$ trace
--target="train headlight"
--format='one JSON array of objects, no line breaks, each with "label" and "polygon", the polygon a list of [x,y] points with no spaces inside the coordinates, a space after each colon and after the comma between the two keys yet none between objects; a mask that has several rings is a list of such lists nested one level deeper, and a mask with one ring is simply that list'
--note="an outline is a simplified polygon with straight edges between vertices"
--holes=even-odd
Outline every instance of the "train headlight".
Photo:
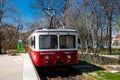
[{"label": "train headlight", "polygon": [[49,61],[50,59],[50,57],[49,56],[45,56],[46,61]]},{"label": "train headlight", "polygon": [[69,58],[67,59],[71,59],[71,56],[70,55],[66,56]]}]

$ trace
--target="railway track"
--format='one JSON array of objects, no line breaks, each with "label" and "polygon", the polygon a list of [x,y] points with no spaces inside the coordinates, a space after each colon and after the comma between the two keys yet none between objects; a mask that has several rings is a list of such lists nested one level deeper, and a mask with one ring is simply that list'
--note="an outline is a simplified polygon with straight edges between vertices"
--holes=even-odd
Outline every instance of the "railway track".
[{"label": "railway track", "polygon": [[76,69],[70,66],[56,66],[58,67],[54,66],[56,67],[36,67],[37,74],[40,80],[95,80],[87,76],[86,75],[81,73],[81,70]]},{"label": "railway track", "polygon": [[39,68],[41,67],[36,67],[36,69],[38,73],[38,75],[39,75],[41,80],[55,80],[58,79],[56,80],[60,79],[59,80],[67,78],[78,75],[81,75],[81,73],[80,73],[75,69],[69,66],[56,66],[52,67],[43,67]]}]

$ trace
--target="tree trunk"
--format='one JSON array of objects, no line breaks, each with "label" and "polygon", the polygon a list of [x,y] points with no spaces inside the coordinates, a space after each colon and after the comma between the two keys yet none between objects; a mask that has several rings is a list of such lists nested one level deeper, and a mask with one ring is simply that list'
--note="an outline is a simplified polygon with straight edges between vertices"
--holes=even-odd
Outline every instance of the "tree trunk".
[{"label": "tree trunk", "polygon": [[[1,37],[0,40],[0,54],[2,54],[1,45]],[[0,29],[0,37],[1,35],[1,27]]]},{"label": "tree trunk", "polygon": [[[1,29],[2,23],[1,25],[2,21],[2,17],[3,13],[0,9],[0,37],[1,35]],[[0,39],[0,54],[2,54],[2,50],[1,41],[1,37]],[[0,5],[1,5],[1,4],[0,3]]]},{"label": "tree trunk", "polygon": [[109,21],[109,25],[108,23],[109,27],[108,25],[109,29],[109,47],[108,51],[111,56],[112,49],[111,49],[112,37],[112,23],[111,25],[112,18],[112,14],[111,14],[108,19]]},{"label": "tree trunk", "polygon": [[2,53],[1,50],[1,25],[0,28],[0,55]]},{"label": "tree trunk", "polygon": [[[109,52],[110,55],[111,55],[112,49],[111,49],[111,43],[112,43],[112,27],[110,26],[110,28],[109,28],[109,33],[110,35],[109,35],[109,49],[108,50],[109,50],[108,52]],[[110,24],[111,25],[111,24]]]},{"label": "tree trunk", "polygon": [[1,46],[1,42],[0,45],[0,54],[2,54]]}]

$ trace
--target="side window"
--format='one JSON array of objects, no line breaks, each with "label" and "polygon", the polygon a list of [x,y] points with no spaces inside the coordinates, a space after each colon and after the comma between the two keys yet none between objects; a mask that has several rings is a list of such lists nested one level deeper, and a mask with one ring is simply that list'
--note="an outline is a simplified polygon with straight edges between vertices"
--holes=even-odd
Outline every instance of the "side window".
[{"label": "side window", "polygon": [[35,47],[35,36],[31,37],[31,45],[34,49]]}]

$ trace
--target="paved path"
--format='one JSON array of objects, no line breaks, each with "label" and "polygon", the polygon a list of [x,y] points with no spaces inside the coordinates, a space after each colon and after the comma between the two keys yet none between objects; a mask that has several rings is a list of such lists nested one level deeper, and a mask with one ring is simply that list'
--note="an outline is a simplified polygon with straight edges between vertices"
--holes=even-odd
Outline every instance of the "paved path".
[{"label": "paved path", "polygon": [[0,55],[0,80],[38,80],[36,74],[35,75],[34,69],[32,63],[28,54],[22,54],[20,55],[11,56],[7,55]]},{"label": "paved path", "polygon": [[22,80],[23,78],[23,72],[20,70],[23,70],[23,66],[22,68],[23,64],[23,57],[19,56],[12,56],[4,55],[0,55],[0,80]]},{"label": "paved path", "polygon": [[25,54],[23,55],[24,59],[23,66],[24,64],[23,69],[23,80],[38,80],[36,74],[34,70],[34,68],[32,64],[31,60],[28,54]]},{"label": "paved path", "polygon": [[118,55],[99,55],[101,56],[113,58],[118,58],[120,56]]},{"label": "paved path", "polygon": [[[107,55],[99,54],[99,56],[107,57],[114,58],[118,58],[120,56],[118,55]],[[95,53],[90,53],[90,55],[94,54]],[[81,52],[77,52],[80,54],[81,54]],[[85,52],[82,54],[87,54]]]}]

